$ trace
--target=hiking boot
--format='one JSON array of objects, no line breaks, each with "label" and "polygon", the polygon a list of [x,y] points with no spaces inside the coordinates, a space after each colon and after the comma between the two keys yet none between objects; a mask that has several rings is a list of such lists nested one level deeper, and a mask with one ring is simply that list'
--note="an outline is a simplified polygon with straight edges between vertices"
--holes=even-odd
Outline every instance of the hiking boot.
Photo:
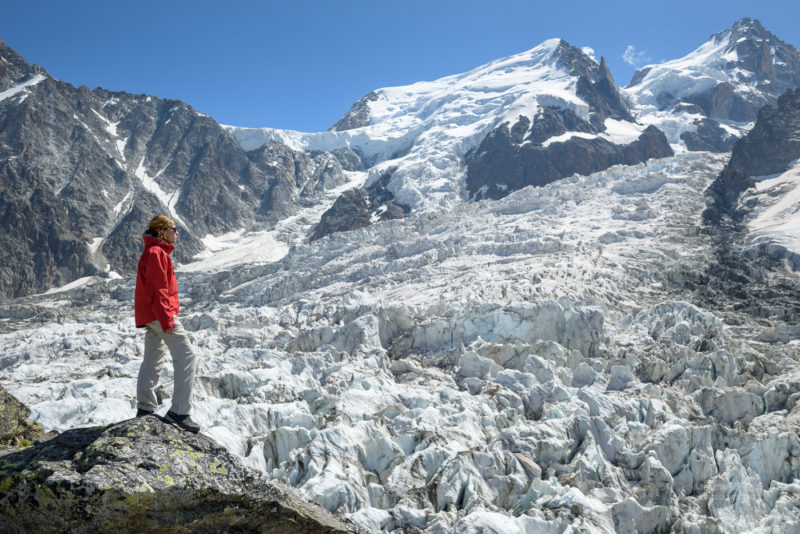
[{"label": "hiking boot", "polygon": [[139,408],[137,409],[136,418],[141,417],[149,415],[153,415],[154,412]]},{"label": "hiking boot", "polygon": [[201,427],[195,422],[194,422],[188,414],[184,415],[179,415],[170,410],[166,414],[164,418],[167,421],[189,432],[198,433]]}]

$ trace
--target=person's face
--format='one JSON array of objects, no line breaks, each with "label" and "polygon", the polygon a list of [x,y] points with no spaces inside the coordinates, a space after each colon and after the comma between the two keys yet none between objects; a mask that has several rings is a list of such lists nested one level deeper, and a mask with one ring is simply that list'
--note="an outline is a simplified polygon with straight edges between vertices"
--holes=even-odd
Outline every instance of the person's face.
[{"label": "person's face", "polygon": [[170,228],[169,228],[166,233],[165,235],[165,239],[168,243],[173,244],[176,242],[177,238],[177,228],[178,227],[174,226]]}]

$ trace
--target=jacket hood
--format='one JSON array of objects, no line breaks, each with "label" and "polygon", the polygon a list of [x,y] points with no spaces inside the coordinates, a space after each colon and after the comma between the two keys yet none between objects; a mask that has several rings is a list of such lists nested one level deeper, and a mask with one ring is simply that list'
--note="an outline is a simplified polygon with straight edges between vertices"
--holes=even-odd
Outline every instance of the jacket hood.
[{"label": "jacket hood", "polygon": [[160,247],[166,251],[169,255],[173,251],[175,247],[171,244],[163,240],[147,235],[143,235],[145,249],[148,249],[154,246]]}]

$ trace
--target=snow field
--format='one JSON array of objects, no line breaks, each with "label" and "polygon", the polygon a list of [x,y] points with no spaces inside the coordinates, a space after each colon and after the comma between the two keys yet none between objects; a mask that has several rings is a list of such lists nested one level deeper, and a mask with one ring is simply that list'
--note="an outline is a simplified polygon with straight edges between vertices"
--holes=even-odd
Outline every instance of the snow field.
[{"label": "snow field", "polygon": [[749,237],[756,255],[762,247],[770,256],[786,259],[788,268],[794,271],[800,271],[800,198],[800,163],[794,162],[787,171],[777,176],[767,177],[757,182],[755,189],[747,192],[740,200],[741,204],[757,202],[759,206],[748,223]]}]

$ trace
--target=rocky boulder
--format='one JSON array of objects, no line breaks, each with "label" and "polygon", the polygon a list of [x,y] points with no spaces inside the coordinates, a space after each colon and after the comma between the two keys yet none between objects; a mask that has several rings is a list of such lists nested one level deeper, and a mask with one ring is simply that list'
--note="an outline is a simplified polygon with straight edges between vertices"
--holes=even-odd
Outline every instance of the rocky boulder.
[{"label": "rocky boulder", "polygon": [[103,427],[72,429],[45,443],[0,457],[0,517],[3,531],[12,533],[85,532],[238,532],[321,533],[353,532],[357,530],[316,505],[305,502],[294,489],[262,481],[257,472],[244,467],[234,457],[208,437],[186,433],[153,415]]},{"label": "rocky boulder", "polygon": [[0,385],[0,449],[8,447],[18,447],[42,440],[51,436],[44,433],[41,425],[28,420],[31,411]]}]

